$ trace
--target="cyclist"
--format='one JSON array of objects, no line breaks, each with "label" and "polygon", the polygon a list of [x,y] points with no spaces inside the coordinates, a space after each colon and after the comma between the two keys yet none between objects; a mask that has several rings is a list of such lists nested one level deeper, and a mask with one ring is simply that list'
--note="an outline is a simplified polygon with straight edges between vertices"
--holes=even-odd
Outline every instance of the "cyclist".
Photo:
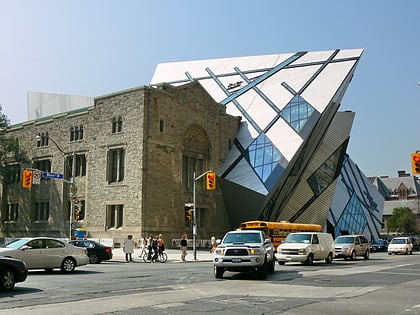
[{"label": "cyclist", "polygon": [[162,254],[165,249],[164,241],[163,236],[162,234],[159,234],[158,239],[158,244],[157,242],[158,250],[159,255],[163,255]]}]

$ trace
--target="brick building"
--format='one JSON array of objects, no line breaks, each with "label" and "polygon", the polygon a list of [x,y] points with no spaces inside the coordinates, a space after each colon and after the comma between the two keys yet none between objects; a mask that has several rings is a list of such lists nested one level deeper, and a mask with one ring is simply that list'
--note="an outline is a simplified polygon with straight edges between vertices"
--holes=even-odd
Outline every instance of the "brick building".
[{"label": "brick building", "polygon": [[[135,236],[163,233],[166,239],[178,238],[184,233],[191,235],[191,222],[185,218],[184,204],[193,202],[193,171],[198,175],[221,166],[237,133],[241,118],[226,114],[226,107],[215,102],[197,81],[178,87],[162,84],[155,88],[143,86],[95,98],[94,106],[88,107],[11,126],[8,135],[18,138],[20,147],[25,150],[31,162],[27,165],[10,165],[12,172],[9,181],[3,181],[2,190],[1,237],[48,235],[56,237],[68,237],[70,233],[69,217],[71,212],[77,213],[78,217],[74,227],[87,229],[89,238],[112,238],[117,244],[129,234]],[[196,204],[198,239],[208,239],[214,234],[218,235],[230,228],[220,189],[206,192],[201,179],[196,181]],[[30,189],[21,188],[21,172],[22,168],[31,168],[65,175],[64,179],[44,178]],[[71,195],[76,202],[71,202]]]}]

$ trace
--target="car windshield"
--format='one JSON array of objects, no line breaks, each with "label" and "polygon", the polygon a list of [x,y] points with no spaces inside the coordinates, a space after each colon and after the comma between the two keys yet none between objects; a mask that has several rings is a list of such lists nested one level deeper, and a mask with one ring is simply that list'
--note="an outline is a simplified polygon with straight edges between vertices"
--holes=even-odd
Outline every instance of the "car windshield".
[{"label": "car windshield", "polygon": [[384,240],[378,240],[376,241],[372,244],[377,244],[381,245],[386,244],[386,241]]},{"label": "car windshield", "polygon": [[12,241],[4,246],[5,248],[16,249],[20,248],[23,245],[29,240],[26,239],[16,239]]},{"label": "car windshield", "polygon": [[308,243],[308,245],[311,241],[311,234],[289,234],[286,238],[284,242],[285,243]]},{"label": "car windshield", "polygon": [[336,244],[347,244],[354,243],[354,237],[338,237],[335,241]]},{"label": "car windshield", "polygon": [[223,241],[223,243],[261,243],[260,234],[258,233],[232,233],[227,235]]}]

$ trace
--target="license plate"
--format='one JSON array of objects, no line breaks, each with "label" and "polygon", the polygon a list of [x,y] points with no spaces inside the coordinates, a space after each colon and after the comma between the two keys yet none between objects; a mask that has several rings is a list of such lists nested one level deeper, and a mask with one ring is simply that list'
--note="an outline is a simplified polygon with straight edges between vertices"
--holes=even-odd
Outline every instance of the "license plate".
[{"label": "license plate", "polygon": [[241,263],[241,259],[239,258],[232,258],[232,263]]}]

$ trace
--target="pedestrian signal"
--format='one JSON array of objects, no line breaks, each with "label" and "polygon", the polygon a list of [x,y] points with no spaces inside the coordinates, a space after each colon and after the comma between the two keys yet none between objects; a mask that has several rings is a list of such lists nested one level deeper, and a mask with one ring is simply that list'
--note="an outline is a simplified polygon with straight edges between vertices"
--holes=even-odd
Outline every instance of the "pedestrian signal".
[{"label": "pedestrian signal", "polygon": [[411,154],[412,172],[414,174],[420,174],[420,152],[416,152]]},{"label": "pedestrian signal", "polygon": [[25,188],[32,188],[33,180],[33,174],[32,170],[25,170],[27,169],[23,170],[22,187]]},{"label": "pedestrian signal", "polygon": [[193,219],[193,209],[189,209],[191,210],[186,210],[185,213],[185,217],[188,221],[192,221]]},{"label": "pedestrian signal", "polygon": [[207,173],[206,174],[206,190],[215,190],[216,188],[216,173],[214,172],[209,172]]}]

